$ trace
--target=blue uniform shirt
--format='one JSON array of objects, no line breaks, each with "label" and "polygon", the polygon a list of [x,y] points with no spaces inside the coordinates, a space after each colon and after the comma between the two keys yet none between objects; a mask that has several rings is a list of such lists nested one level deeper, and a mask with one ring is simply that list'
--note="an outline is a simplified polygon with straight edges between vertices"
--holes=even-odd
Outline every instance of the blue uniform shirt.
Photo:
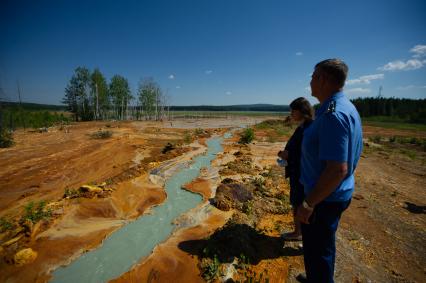
[{"label": "blue uniform shirt", "polygon": [[355,107],[342,92],[338,92],[326,100],[316,112],[316,118],[309,128],[305,130],[302,145],[301,172],[300,182],[304,185],[304,191],[306,196],[312,191],[325,167],[327,161],[347,162],[348,168],[348,173],[346,177],[333,192],[324,201],[345,201],[351,198],[354,188],[354,176],[353,174],[360,157],[362,149],[362,129],[360,117]]}]

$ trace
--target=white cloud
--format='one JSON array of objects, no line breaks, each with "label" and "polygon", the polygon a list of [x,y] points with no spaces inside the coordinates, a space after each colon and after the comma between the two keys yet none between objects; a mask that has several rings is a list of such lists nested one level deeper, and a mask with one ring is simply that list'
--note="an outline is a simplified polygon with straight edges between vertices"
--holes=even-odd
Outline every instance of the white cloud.
[{"label": "white cloud", "polygon": [[176,89],[180,89],[182,87],[178,85],[177,87],[176,85]]},{"label": "white cloud", "polygon": [[230,91],[226,91],[225,95],[226,94],[227,95],[231,95],[233,93]]},{"label": "white cloud", "polygon": [[352,94],[363,94],[370,93],[371,91],[371,89],[365,88],[351,88],[349,89],[345,89],[345,93]]},{"label": "white cloud", "polygon": [[426,60],[420,61],[422,60],[415,59],[411,59],[404,62],[405,61],[398,60],[390,62],[383,66],[378,68],[378,70],[385,71],[401,71],[413,70],[421,68],[426,64]]},{"label": "white cloud", "polygon": [[410,49],[410,52],[414,53],[413,57],[416,58],[420,58],[426,55],[426,45],[417,45]]},{"label": "white cloud", "polygon": [[297,52],[294,54],[297,56],[302,56],[303,54],[303,52],[299,52],[301,51]]},{"label": "white cloud", "polygon": [[415,45],[414,47],[409,50],[409,52],[413,53],[412,57],[413,58],[406,61],[400,60],[391,61],[383,66],[376,69],[383,71],[400,71],[415,70],[424,67],[426,64],[426,60],[421,60],[422,57],[426,56],[426,45]]},{"label": "white cloud", "polygon": [[175,75],[174,74],[170,74],[168,78],[172,80],[175,79]]},{"label": "white cloud", "polygon": [[356,79],[347,80],[346,85],[361,84],[370,84],[372,80],[384,79],[384,74],[374,74],[372,75],[368,75],[362,76]]},{"label": "white cloud", "polygon": [[213,71],[214,70],[206,70],[205,73],[206,75],[210,75]]},{"label": "white cloud", "polygon": [[406,86],[402,86],[395,88],[398,90],[402,90],[417,89],[426,89],[426,85],[422,85],[418,86],[414,85],[408,85]]}]

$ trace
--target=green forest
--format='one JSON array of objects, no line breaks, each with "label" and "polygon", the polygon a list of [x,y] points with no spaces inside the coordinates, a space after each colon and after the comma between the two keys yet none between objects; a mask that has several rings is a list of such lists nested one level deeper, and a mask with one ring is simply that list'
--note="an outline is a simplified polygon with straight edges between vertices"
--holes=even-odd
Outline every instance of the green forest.
[{"label": "green forest", "polygon": [[426,124],[426,99],[409,99],[399,98],[369,97],[367,98],[361,98],[353,99],[352,102],[356,107],[361,117],[367,117],[382,116],[399,119],[402,122]]}]

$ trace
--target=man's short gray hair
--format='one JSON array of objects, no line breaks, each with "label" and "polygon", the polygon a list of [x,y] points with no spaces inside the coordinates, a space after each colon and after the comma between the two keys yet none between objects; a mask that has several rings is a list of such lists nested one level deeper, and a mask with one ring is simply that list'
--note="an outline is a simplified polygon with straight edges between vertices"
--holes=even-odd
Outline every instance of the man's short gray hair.
[{"label": "man's short gray hair", "polygon": [[322,74],[326,74],[327,77],[340,88],[344,86],[346,78],[347,78],[348,71],[348,67],[343,60],[334,58],[332,59],[327,59],[320,62],[315,65],[315,69],[321,71]]}]

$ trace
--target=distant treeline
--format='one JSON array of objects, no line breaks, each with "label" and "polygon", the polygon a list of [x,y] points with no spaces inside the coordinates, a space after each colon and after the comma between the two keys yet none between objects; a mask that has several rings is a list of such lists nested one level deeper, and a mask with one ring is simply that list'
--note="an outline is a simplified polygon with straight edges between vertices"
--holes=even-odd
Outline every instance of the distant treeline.
[{"label": "distant treeline", "polygon": [[426,99],[403,99],[397,98],[370,97],[366,98],[361,98],[353,99],[352,101],[355,106],[362,117],[383,116],[393,117],[397,117],[411,123],[426,123]]},{"label": "distant treeline", "polygon": [[69,114],[67,114],[64,106],[50,105],[30,103],[1,102],[0,102],[0,132],[4,129],[12,130],[12,131],[18,128],[38,128],[49,127],[56,124],[65,123],[69,123],[70,119]]},{"label": "distant treeline", "polygon": [[[206,105],[192,106],[169,106],[169,111],[237,111],[241,112],[245,111],[274,112],[289,112],[291,108],[287,105],[259,104],[251,104],[249,105],[239,105],[217,106]],[[3,109],[16,110],[20,109],[31,111],[67,111],[67,105],[53,105],[32,103],[6,102],[2,102]],[[133,110],[137,108],[137,106],[128,106],[128,108]]]},{"label": "distant treeline", "polygon": [[170,111],[255,111],[276,112],[286,112],[290,111],[289,105],[283,105],[261,104],[252,104],[250,105],[240,105],[218,106],[201,105],[199,106],[170,106]]},{"label": "distant treeline", "polygon": [[33,103],[21,102],[23,103],[15,102],[1,102],[3,108],[11,110],[12,109],[22,109],[30,111],[40,111],[44,110],[53,111],[66,111],[67,106],[63,105],[59,105],[41,104]]}]

